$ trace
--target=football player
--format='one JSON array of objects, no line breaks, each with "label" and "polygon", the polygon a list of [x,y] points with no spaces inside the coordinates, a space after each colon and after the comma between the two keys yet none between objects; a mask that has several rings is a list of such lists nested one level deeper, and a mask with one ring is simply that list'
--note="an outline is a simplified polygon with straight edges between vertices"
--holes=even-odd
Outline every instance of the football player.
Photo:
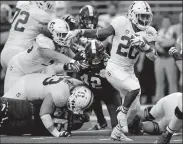
[{"label": "football player", "polygon": [[[146,133],[156,135],[161,134],[161,133],[166,131],[166,128],[170,122],[175,112],[175,108],[177,107],[179,102],[182,103],[182,93],[177,92],[169,95],[165,97],[164,97],[157,102],[156,105],[147,107],[145,108],[141,108],[140,112],[138,114],[140,118],[144,121],[143,124],[143,128]],[[177,130],[179,130],[182,128],[180,127],[178,128],[181,128]]]},{"label": "football player", "polygon": [[[137,78],[134,73],[134,66],[139,56],[139,52],[145,52],[147,57],[152,60],[155,60],[157,56],[155,49],[155,38],[157,34],[156,30],[150,26],[153,16],[151,9],[148,3],[144,1],[135,1],[129,6],[128,17],[122,16],[116,17],[107,28],[96,30],[79,29],[69,32],[66,37],[65,40],[71,39],[78,35],[90,38],[106,38],[109,36],[113,35],[113,39],[111,52],[111,56],[107,64],[106,70],[107,72],[106,78],[111,84],[114,87],[119,91],[121,96],[123,99],[123,103],[120,111],[118,114],[118,119],[119,123],[113,130],[111,134],[111,138],[115,140],[119,140],[132,141],[123,134],[128,133],[127,118],[127,114],[130,107],[134,107],[136,103],[135,100],[139,99],[140,91],[140,86]],[[134,35],[138,33],[138,36]]]},{"label": "football player", "polygon": [[[56,62],[62,63],[71,61],[73,56],[72,51],[68,48],[69,46],[67,42],[63,41],[64,36],[68,33],[69,29],[69,27],[67,23],[63,20],[59,19],[54,19],[48,23],[48,28],[52,35],[52,39],[47,37],[42,34],[38,35],[33,43],[33,44],[29,49],[22,52],[13,57],[8,66],[7,72],[5,78],[5,85],[4,92],[6,93],[12,86],[17,81],[23,76],[27,74],[36,73],[40,72],[46,67]],[[76,65],[80,64],[76,62],[75,65]]]},{"label": "football player", "polygon": [[[1,109],[0,114],[2,129],[4,125],[4,128],[13,128],[9,129],[9,133],[13,133],[13,130],[16,131],[18,127],[21,132],[21,128],[28,125],[27,129],[31,128],[30,123],[32,116],[36,118],[40,115],[41,120],[45,127],[52,135],[56,137],[65,136],[71,135],[65,131],[59,132],[55,126],[54,127],[54,122],[52,117],[54,113],[56,108],[61,108],[66,107],[75,114],[81,114],[92,105],[93,101],[93,94],[88,88],[84,86],[84,83],[76,79],[66,76],[60,75],[56,75],[50,76],[45,74],[41,74],[31,74],[23,77],[0,99]],[[36,110],[34,103],[41,101],[41,106]],[[38,114],[34,113],[37,110]],[[42,125],[36,125],[39,127]]]},{"label": "football player", "polygon": [[44,32],[48,31],[46,29],[48,22],[52,19],[52,15],[55,8],[55,2],[49,1],[18,1],[16,7],[16,11],[13,19],[12,22],[10,33],[7,41],[2,51],[1,56],[1,64],[3,68],[3,69],[5,73],[8,65],[8,64],[12,57],[21,52],[31,47],[35,38],[41,33],[44,31]]},{"label": "football player", "polygon": [[[80,9],[78,18],[78,22],[76,22],[77,27],[80,29],[95,29],[97,28],[98,20],[98,13],[96,9],[92,6],[90,5],[86,5]],[[84,37],[80,37],[78,36],[73,39],[72,38],[71,46],[72,50],[76,53],[82,50],[84,50],[84,48],[88,42],[88,38]]]},{"label": "football player", "polygon": [[[172,136],[175,132],[180,130],[180,128],[182,128],[183,113],[182,100],[182,93],[180,93],[180,97],[179,99],[174,97],[170,100],[169,105],[171,104],[174,99],[177,99],[176,107],[172,107],[172,109],[171,109],[173,112],[172,116],[166,128],[166,131],[154,142],[159,144],[162,143],[170,143],[171,138]],[[182,33],[181,35],[178,39],[176,45],[176,47],[172,47],[169,51],[169,53],[174,59],[181,73],[182,73]],[[166,111],[170,112],[167,110],[166,110]]]},{"label": "football player", "polygon": [[91,90],[94,94],[95,98],[95,103],[94,101],[93,109],[97,118],[97,124],[95,124],[91,130],[96,130],[103,129],[107,126],[107,122],[104,116],[102,109],[101,100],[105,103],[109,112],[110,117],[111,121],[111,127],[113,128],[117,125],[116,108],[120,106],[121,102],[119,95],[117,95],[117,92],[110,84],[105,77],[105,69],[107,61],[109,58],[108,54],[105,53],[105,48],[101,42],[97,40],[90,40],[90,42],[86,45],[85,50],[86,51],[81,51],[75,55],[74,59],[77,60],[86,60],[86,61],[89,65],[89,67],[77,73],[78,78],[80,79],[88,85]]}]

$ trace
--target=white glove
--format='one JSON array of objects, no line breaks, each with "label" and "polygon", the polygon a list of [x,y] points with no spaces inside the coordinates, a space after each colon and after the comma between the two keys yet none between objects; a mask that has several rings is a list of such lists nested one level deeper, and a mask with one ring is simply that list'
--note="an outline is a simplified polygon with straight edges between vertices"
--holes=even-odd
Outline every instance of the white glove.
[{"label": "white glove", "polygon": [[81,29],[77,29],[73,31],[69,31],[64,40],[66,40],[64,41],[70,40],[83,32],[82,31]]},{"label": "white glove", "polygon": [[172,55],[178,52],[176,48],[175,47],[171,47],[169,50],[169,55],[172,56],[174,56]]},{"label": "white glove", "polygon": [[131,39],[131,46],[133,46],[138,50],[142,52],[145,52],[150,49],[150,45],[149,47],[147,40],[142,36],[139,36],[133,35],[134,38]]}]

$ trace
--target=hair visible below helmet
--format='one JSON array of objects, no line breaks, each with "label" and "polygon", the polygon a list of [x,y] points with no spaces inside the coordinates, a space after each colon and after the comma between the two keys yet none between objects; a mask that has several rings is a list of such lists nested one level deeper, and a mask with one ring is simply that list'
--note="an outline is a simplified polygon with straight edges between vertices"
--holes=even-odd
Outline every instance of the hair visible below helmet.
[{"label": "hair visible below helmet", "polygon": [[90,89],[86,88],[88,87],[82,86],[76,86],[71,92],[71,94],[69,98],[68,97],[68,101],[67,105],[68,109],[72,111],[75,114],[83,114],[84,110],[88,109],[92,104],[94,99],[94,96]]},{"label": "hair visible below helmet", "polygon": [[68,44],[65,40],[64,42],[64,39],[65,37],[70,30],[69,25],[64,20],[58,19],[55,19],[51,20],[48,24],[48,29],[52,35],[54,42],[55,42],[60,46],[66,46],[67,48]]},{"label": "hair visible below helmet", "polygon": [[151,23],[152,21],[153,15],[150,7],[148,3],[144,1],[134,1],[129,7],[128,13],[128,17],[131,21],[134,24],[141,30],[146,30]]},{"label": "hair visible below helmet", "polygon": [[92,40],[86,45],[85,49],[86,59],[87,60],[89,64],[94,65],[96,65],[100,63],[104,56],[104,52],[105,48],[102,43],[103,42],[101,42],[97,40]]},{"label": "hair visible below helmet", "polygon": [[37,7],[47,12],[52,14],[55,10],[55,1],[31,1],[31,3],[33,3],[37,5]]},{"label": "hair visible below helmet", "polygon": [[98,14],[96,9],[90,5],[85,5],[87,6],[82,7],[79,13],[79,24],[81,29],[95,29],[98,23]]}]

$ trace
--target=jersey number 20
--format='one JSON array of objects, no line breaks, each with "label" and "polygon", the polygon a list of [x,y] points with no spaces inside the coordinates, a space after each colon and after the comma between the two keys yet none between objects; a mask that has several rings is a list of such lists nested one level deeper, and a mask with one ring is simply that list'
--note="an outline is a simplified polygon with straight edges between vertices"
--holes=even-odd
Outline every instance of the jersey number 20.
[{"label": "jersey number 20", "polygon": [[17,18],[18,15],[23,16],[25,17],[21,19],[20,17],[17,21],[16,21],[14,29],[15,31],[24,32],[25,28],[24,27],[19,25],[20,23],[22,25],[27,23],[28,19],[30,15],[29,12],[23,10],[22,12],[21,9],[17,8],[16,7],[16,12],[13,19],[12,24],[14,23]]},{"label": "jersey number 20", "polygon": [[[131,41],[131,38],[127,36],[122,36],[121,38],[122,42],[118,45],[117,54],[119,54],[121,56],[128,57],[130,59],[135,59],[139,53],[139,51],[134,52],[135,47],[129,45],[131,45],[130,39]],[[129,52],[124,52],[120,51],[123,49],[129,49]]]}]

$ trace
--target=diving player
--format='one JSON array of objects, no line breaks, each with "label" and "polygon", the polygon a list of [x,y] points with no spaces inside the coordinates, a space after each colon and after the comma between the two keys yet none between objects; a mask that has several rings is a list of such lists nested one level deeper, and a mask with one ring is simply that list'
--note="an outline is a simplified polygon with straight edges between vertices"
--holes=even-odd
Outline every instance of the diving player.
[{"label": "diving player", "polygon": [[93,101],[93,94],[88,88],[84,86],[84,83],[76,79],[67,76],[59,75],[55,75],[51,76],[44,74],[36,73],[38,74],[33,74],[27,75],[21,78],[0,100],[1,108],[0,115],[1,124],[6,126],[11,124],[14,129],[10,129],[10,131],[14,130],[17,131],[16,126],[20,128],[19,125],[27,125],[27,120],[30,129],[30,121],[32,116],[36,116],[34,112],[32,112],[32,108],[35,110],[35,108],[31,107],[29,103],[33,104],[37,102],[41,101],[41,107],[37,110],[43,123],[45,127],[52,135],[56,137],[65,136],[71,135],[67,132],[59,132],[54,125],[53,116],[56,108],[61,108],[66,107],[75,114],[81,114],[92,105]]},{"label": "diving player", "polygon": [[31,47],[36,37],[41,33],[46,31],[47,25],[50,20],[51,22],[53,11],[54,13],[55,6],[55,2],[53,1],[18,1],[16,6],[16,10],[12,23],[11,28],[8,39],[2,51],[1,56],[1,64],[3,68],[4,73],[5,72],[12,57],[21,52],[26,50]]},{"label": "diving player", "polygon": [[[8,65],[7,74],[6,72],[5,81],[4,92],[6,93],[20,78],[21,77],[27,74],[36,73],[38,73],[44,70],[44,68],[56,62],[60,63],[69,62],[71,61],[74,55],[70,49],[69,48],[69,44],[63,40],[65,36],[68,32],[69,31],[69,27],[67,23],[63,20],[57,19],[53,19],[53,20],[49,22],[48,27],[49,30],[52,35],[52,38],[47,37],[42,34],[38,35],[33,43],[33,44],[29,49],[14,56]],[[78,62],[74,61],[76,67],[76,65],[80,67]]]},{"label": "diving player", "polygon": [[[90,38],[99,38],[104,39],[109,36],[113,35],[112,47],[111,52],[111,56],[107,64],[106,70],[107,74],[106,77],[113,87],[115,87],[119,91],[121,96],[123,100],[122,106],[120,111],[118,114],[118,119],[119,123],[113,130],[111,134],[111,138],[115,140],[119,140],[132,141],[123,134],[128,132],[127,119],[127,115],[129,108],[134,107],[139,98],[140,94],[140,86],[137,78],[134,73],[134,66],[139,56],[139,51],[145,52],[147,57],[152,60],[155,60],[157,56],[155,48],[155,38],[157,34],[156,30],[152,27],[150,25],[153,17],[151,9],[148,3],[144,1],[133,1],[129,8],[128,15],[128,19],[124,16],[120,16],[113,19],[110,25],[106,28],[95,30],[80,29],[73,31],[69,32],[66,37],[65,40],[71,39],[78,35]],[[138,33],[138,37],[134,35]]]}]

